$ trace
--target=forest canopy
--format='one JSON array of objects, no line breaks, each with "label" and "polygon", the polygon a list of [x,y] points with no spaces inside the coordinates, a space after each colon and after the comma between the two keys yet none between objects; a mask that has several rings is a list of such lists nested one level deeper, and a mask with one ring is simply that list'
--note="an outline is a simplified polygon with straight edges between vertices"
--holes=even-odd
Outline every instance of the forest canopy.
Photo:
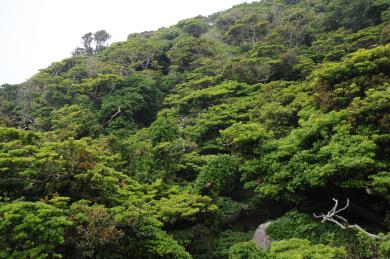
[{"label": "forest canopy", "polygon": [[[235,6],[228,10],[207,16],[199,16],[180,21],[175,25],[149,32],[129,34],[126,41],[107,44],[110,34],[104,30],[82,35],[82,46],[75,49],[70,57],[52,64],[21,84],[0,86],[0,258],[303,258],[390,258],[390,167],[390,0],[263,0]],[[271,241],[269,250],[258,246],[252,240],[256,227],[265,222],[271,222],[266,231]],[[332,209],[333,199],[349,205],[334,218],[340,224],[315,217]]]}]

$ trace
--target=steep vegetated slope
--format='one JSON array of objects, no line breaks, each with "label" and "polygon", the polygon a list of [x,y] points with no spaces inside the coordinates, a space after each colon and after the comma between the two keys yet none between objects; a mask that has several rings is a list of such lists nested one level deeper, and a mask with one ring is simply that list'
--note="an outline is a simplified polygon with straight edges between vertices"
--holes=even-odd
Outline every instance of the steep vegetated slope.
[{"label": "steep vegetated slope", "polygon": [[[206,17],[201,16],[181,21],[177,25],[152,32],[130,34],[127,41],[114,43],[108,47],[89,48],[91,34],[83,37],[85,46],[76,50],[72,57],[52,64],[22,84],[0,86],[0,258],[238,258],[390,258],[389,224],[390,68],[390,0],[265,0],[236,6],[229,10]],[[328,212],[333,206],[332,198],[338,199],[341,207],[349,200],[349,206],[340,213],[352,225],[356,224],[375,236],[370,236],[362,230],[346,228],[313,216]],[[273,220],[267,231],[272,240],[270,251],[263,251],[250,241],[257,226],[268,220]],[[346,225],[342,219],[334,216],[335,220]]]}]

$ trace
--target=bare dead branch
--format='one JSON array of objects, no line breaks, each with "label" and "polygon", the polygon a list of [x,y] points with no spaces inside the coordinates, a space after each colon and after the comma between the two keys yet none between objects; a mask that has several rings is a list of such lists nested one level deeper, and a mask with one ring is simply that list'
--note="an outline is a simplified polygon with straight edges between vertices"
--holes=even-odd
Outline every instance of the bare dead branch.
[{"label": "bare dead branch", "polygon": [[335,204],[326,214],[322,213],[320,215],[316,215],[314,212],[313,215],[316,218],[322,218],[321,222],[329,221],[334,223],[343,229],[353,229],[357,231],[360,231],[372,238],[378,239],[382,239],[378,235],[372,234],[368,232],[361,227],[356,224],[350,225],[352,224],[349,224],[348,220],[341,216],[336,214],[347,209],[349,205],[349,199],[347,199],[346,205],[338,210],[338,200],[334,198],[333,199],[333,200]]},{"label": "bare dead branch", "polygon": [[112,115],[108,121],[103,124],[103,127],[107,126],[113,119],[121,113],[121,107],[118,107],[118,110]]}]

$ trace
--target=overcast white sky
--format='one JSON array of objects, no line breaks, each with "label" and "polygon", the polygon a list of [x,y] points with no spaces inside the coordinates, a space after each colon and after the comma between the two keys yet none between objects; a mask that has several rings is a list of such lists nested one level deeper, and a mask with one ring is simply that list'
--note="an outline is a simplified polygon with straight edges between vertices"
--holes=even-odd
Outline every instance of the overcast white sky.
[{"label": "overcast white sky", "polygon": [[9,83],[13,84],[23,82],[37,72],[39,68],[44,68],[53,62],[69,56],[71,52],[80,42],[81,36],[90,31],[94,32],[103,28],[112,35],[110,42],[125,40],[129,33],[153,30],[175,24],[177,21],[199,15],[208,15],[218,11],[227,9],[237,4],[245,2],[253,2],[249,0],[122,0],[0,0],[0,84]]}]

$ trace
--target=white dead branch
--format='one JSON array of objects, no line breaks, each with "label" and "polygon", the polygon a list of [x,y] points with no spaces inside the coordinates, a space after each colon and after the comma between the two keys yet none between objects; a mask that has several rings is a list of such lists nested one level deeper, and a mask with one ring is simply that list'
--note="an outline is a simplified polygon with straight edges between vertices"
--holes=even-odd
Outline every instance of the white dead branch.
[{"label": "white dead branch", "polygon": [[338,200],[334,198],[333,197],[333,202],[334,200],[335,204],[331,210],[326,214],[323,213],[317,216],[314,212],[313,214],[315,218],[322,218],[322,222],[329,221],[334,223],[344,229],[348,229],[346,228],[352,229],[363,232],[372,238],[378,239],[382,239],[378,235],[372,234],[368,232],[361,227],[356,224],[351,225],[345,218],[337,214],[347,209],[349,205],[349,199],[347,199],[347,202],[345,206],[339,209],[338,208]]}]

